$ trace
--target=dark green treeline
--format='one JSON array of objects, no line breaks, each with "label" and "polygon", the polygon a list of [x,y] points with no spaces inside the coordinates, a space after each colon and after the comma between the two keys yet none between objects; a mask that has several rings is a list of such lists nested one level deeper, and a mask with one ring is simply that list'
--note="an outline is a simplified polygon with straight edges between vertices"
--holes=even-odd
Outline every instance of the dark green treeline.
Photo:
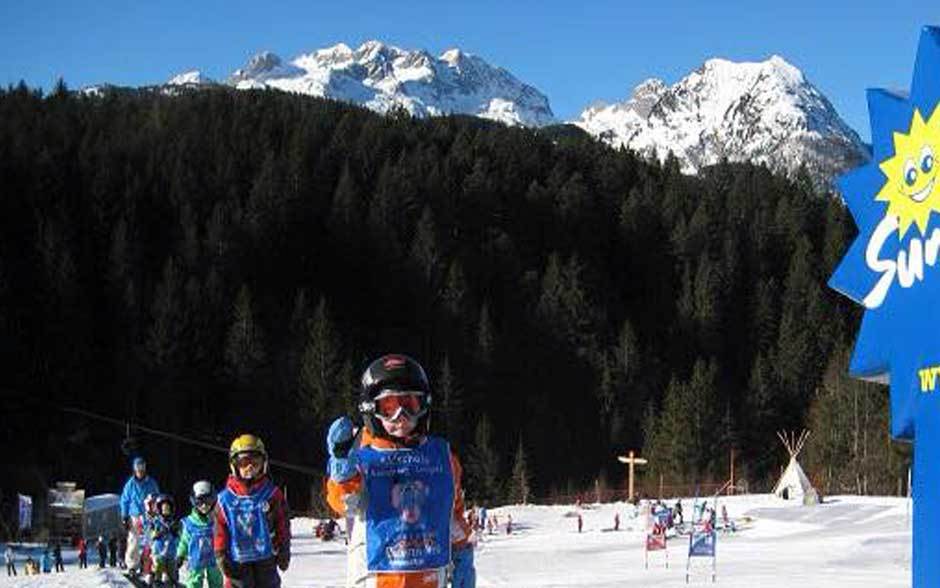
[{"label": "dark green treeline", "polygon": [[[119,428],[45,407],[36,400],[78,407],[223,445],[243,429],[261,433],[275,458],[320,469],[324,462],[323,432],[331,419],[355,405],[355,378],[367,360],[386,351],[404,351],[424,362],[435,385],[433,428],[448,435],[465,463],[470,495],[492,499],[529,493],[536,498],[623,479],[616,453],[635,447],[654,461],[648,474],[679,483],[725,479],[729,448],[737,447],[739,474],[759,488],[773,478],[786,458],[773,432],[843,422],[864,423],[868,446],[863,461],[857,444],[833,442],[813,453],[809,474],[821,483],[855,484],[857,476],[831,468],[872,468],[870,491],[892,491],[901,461],[872,463],[868,453],[889,456],[884,390],[871,391],[870,419],[853,420],[841,410],[824,410],[818,398],[848,394],[836,384],[856,327],[858,312],[824,284],[855,231],[840,199],[815,194],[805,175],[793,182],[751,165],[718,165],[695,177],[682,176],[674,158],[659,167],[575,133],[517,129],[459,116],[417,121],[399,112],[385,117],[349,105],[274,92],[197,91],[167,97],[156,92],[109,91],[100,97],[83,97],[62,87],[45,97],[22,86],[0,92],[0,372],[10,398],[0,440],[18,463],[4,460],[6,492],[68,477],[95,491],[115,490],[127,473]],[[144,448],[160,481],[180,492],[197,476],[225,474],[224,456],[145,436]],[[284,470],[295,507],[306,506],[319,481]]]}]

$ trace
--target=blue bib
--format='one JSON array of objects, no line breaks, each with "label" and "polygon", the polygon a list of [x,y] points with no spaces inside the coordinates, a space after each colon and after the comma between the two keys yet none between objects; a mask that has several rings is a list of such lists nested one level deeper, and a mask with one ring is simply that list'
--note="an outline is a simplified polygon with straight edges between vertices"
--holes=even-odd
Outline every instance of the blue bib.
[{"label": "blue bib", "polygon": [[454,482],[451,467],[449,446],[441,439],[429,437],[426,442],[416,448],[385,450],[363,447],[356,450],[368,497],[366,513],[366,545],[368,570],[374,572],[408,572],[435,569],[447,566],[450,560],[450,528],[454,499]]},{"label": "blue bib", "polygon": [[200,571],[214,566],[213,537],[213,527],[210,521],[203,523],[191,516],[182,520],[189,540],[187,557],[189,570]]},{"label": "blue bib", "polygon": [[169,523],[160,518],[153,520],[153,528],[155,535],[152,542],[152,552],[154,557],[159,559],[174,558],[176,554],[177,538],[173,533]]},{"label": "blue bib", "polygon": [[269,501],[274,493],[275,485],[267,479],[259,490],[251,494],[243,496],[237,495],[227,488],[219,494],[218,501],[225,515],[229,534],[229,551],[233,560],[238,563],[252,562],[270,558],[274,556],[271,531],[268,527],[267,514],[270,507]]}]

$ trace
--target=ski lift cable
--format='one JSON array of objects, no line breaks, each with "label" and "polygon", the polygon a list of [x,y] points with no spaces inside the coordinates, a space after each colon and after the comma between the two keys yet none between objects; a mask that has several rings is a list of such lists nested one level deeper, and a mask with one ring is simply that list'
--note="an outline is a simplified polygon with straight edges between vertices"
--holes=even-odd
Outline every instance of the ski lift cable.
[{"label": "ski lift cable", "polygon": [[[45,404],[65,413],[75,414],[83,417],[109,423],[124,428],[128,431],[135,429],[145,433],[166,438],[205,449],[228,454],[229,448],[216,444],[210,443],[168,431],[157,429],[136,423],[111,417],[83,409],[61,405],[48,401],[43,402],[33,399],[28,400]],[[268,458],[268,462],[270,465],[322,478],[323,472],[319,469]]]}]

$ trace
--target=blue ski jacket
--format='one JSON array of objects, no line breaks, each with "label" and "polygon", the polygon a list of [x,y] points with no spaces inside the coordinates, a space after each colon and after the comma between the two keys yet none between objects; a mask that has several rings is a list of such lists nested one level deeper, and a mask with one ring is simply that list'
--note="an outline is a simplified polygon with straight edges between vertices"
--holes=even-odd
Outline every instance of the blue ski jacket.
[{"label": "blue ski jacket", "polygon": [[149,476],[147,476],[141,480],[132,475],[127,481],[123,489],[120,501],[121,518],[130,517],[136,517],[144,514],[144,500],[148,494],[160,494],[157,482]]}]

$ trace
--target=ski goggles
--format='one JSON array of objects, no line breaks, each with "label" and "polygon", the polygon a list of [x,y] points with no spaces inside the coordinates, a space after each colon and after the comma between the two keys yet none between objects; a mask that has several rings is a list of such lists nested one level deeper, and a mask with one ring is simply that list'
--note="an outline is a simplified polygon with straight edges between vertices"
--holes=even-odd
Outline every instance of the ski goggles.
[{"label": "ski goggles", "polygon": [[199,509],[204,512],[208,512],[214,508],[216,504],[216,499],[215,495],[209,495],[207,496],[203,496],[197,497],[192,499],[192,503],[195,508]]},{"label": "ski goggles", "polygon": [[423,392],[411,391],[384,390],[370,403],[364,403],[366,409],[382,420],[393,421],[404,415],[410,418],[416,418],[422,416],[427,411],[426,396]]},{"label": "ski goggles", "polygon": [[236,467],[241,468],[251,465],[258,467],[262,467],[264,460],[263,454],[256,452],[245,452],[235,455],[232,459],[232,461]]}]

